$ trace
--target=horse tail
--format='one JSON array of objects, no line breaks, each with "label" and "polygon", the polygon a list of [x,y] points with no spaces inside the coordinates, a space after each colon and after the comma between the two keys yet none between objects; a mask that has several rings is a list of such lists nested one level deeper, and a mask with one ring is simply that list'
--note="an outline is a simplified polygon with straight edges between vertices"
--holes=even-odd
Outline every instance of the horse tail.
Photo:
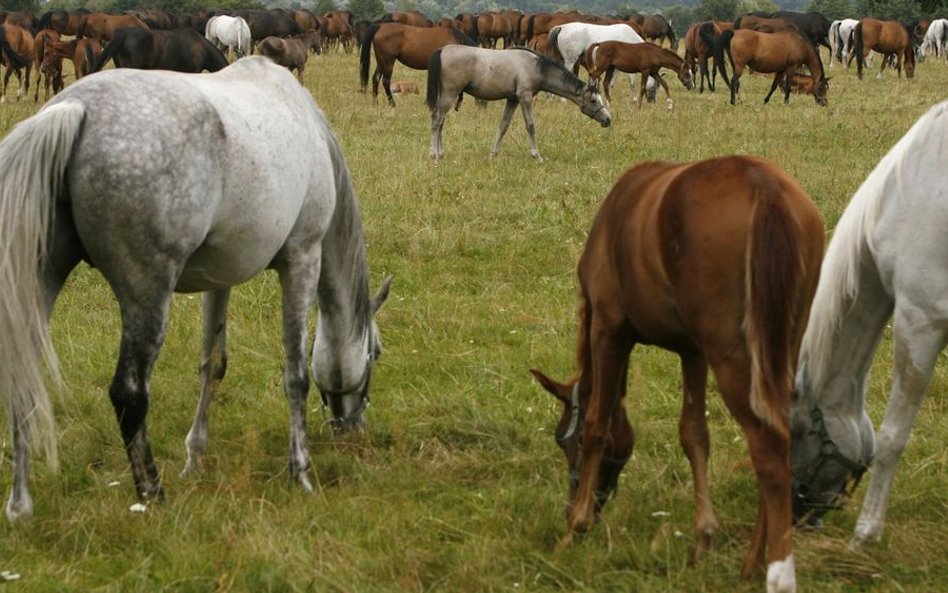
[{"label": "horse tail", "polygon": [[535,19],[536,14],[532,14],[527,18],[527,22],[525,34],[526,41],[528,42],[534,37]]},{"label": "horse tail", "polygon": [[27,56],[25,57],[18,53],[10,44],[6,36],[5,28],[0,27],[0,51],[14,67],[16,69],[29,67],[32,63],[32,57]]},{"label": "horse tail", "polygon": [[43,448],[52,467],[57,465],[56,434],[52,408],[43,377],[43,361],[57,384],[61,382],[57,359],[48,331],[48,306],[39,274],[39,265],[45,259],[57,200],[62,192],[66,166],[81,129],[85,114],[84,106],[75,102],[67,101],[42,109],[39,113],[20,124],[0,143],[0,222],[0,251],[6,255],[0,259],[0,284],[4,306],[0,308],[0,356],[4,362],[0,367],[0,397],[4,402],[11,424],[18,419],[21,423],[16,429],[23,430],[29,441],[36,434],[42,438]]},{"label": "horse tail", "polygon": [[731,82],[727,75],[724,59],[726,53],[731,65],[733,72],[734,68],[733,57],[731,53],[730,45],[734,34],[734,30],[725,30],[713,44],[714,54],[714,63],[727,86],[731,87]]},{"label": "horse tail", "polygon": [[548,35],[548,54],[551,56],[560,56],[559,61],[563,62],[564,60],[558,46],[558,39],[561,29],[558,25],[550,31]]},{"label": "horse tail", "polygon": [[430,110],[434,110],[436,108],[440,94],[441,81],[442,59],[442,49],[438,48],[432,55],[428,63],[427,88],[426,102]]},{"label": "horse tail", "polygon": [[853,31],[853,34],[855,46],[854,51],[856,56],[857,66],[857,74],[859,79],[862,79],[864,66],[864,57],[863,53],[864,49],[863,30],[863,24],[861,20],[855,27]]},{"label": "horse tail", "polygon": [[377,22],[368,28],[363,39],[360,54],[360,88],[364,92],[368,84],[370,60],[370,54],[373,43],[373,39],[380,26]]},{"label": "horse tail", "polygon": [[750,404],[754,413],[764,424],[781,431],[786,430],[792,380],[793,356],[800,338],[793,333],[802,334],[802,326],[797,325],[797,315],[801,306],[799,286],[804,268],[800,246],[801,238],[786,204],[780,200],[777,189],[773,184],[758,191],[758,199],[752,215],[751,232],[746,260],[745,284],[747,308],[744,325],[751,359],[751,385]]},{"label": "horse tail", "polygon": [[89,74],[92,72],[92,68],[96,60],[94,50],[91,43],[87,43],[84,47],[84,51],[85,63],[81,71],[81,75],[84,76]]},{"label": "horse tail", "polygon": [[118,47],[124,43],[120,35],[115,35],[111,41],[107,44],[95,62],[90,62],[90,74],[99,72],[113,57]]}]

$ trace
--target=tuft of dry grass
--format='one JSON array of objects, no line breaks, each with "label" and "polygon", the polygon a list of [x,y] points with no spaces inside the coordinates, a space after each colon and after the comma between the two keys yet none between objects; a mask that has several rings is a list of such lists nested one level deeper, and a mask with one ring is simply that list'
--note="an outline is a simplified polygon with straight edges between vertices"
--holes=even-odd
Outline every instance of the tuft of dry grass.
[{"label": "tuft of dry grass", "polygon": [[[311,59],[305,81],[342,141],[360,195],[374,286],[388,273],[397,277],[391,298],[378,317],[386,349],[375,374],[368,434],[334,440],[313,397],[310,420],[316,494],[308,497],[290,484],[286,473],[287,421],[282,391],[279,286],[267,273],[234,291],[229,322],[230,367],[212,411],[208,469],[194,479],[177,477],[185,458],[183,444],[196,400],[201,328],[199,298],[183,295],[173,301],[169,332],[152,380],[150,431],[169,499],[140,515],[127,512],[133,498],[131,479],[107,395],[120,333],[117,305],[98,273],[82,265],[71,277],[53,315],[52,330],[69,388],[57,404],[63,460],[59,474],[34,464],[35,519],[25,526],[0,525],[0,569],[21,573],[17,591],[453,591],[760,591],[761,581],[741,582],[737,574],[752,532],[757,492],[741,434],[712,388],[708,409],[712,437],[711,480],[721,531],[705,562],[689,567],[694,505],[690,470],[677,442],[681,381],[675,356],[643,347],[633,353],[629,409],[639,443],[600,524],[575,547],[553,551],[564,528],[565,466],[551,436],[558,408],[528,377],[532,366],[562,377],[573,372],[576,296],[575,265],[593,214],[619,174],[631,164],[651,159],[696,160],[738,152],[775,159],[809,191],[831,230],[849,198],[878,160],[928,107],[944,98],[948,64],[924,62],[913,81],[834,69],[827,109],[802,95],[762,105],[770,80],[750,75],[742,81],[743,103],[732,108],[724,92],[697,94],[671,82],[675,108],[632,106],[627,83],[620,79],[614,94],[612,128],[602,129],[571,104],[540,96],[534,109],[543,164],[532,161],[520,116],[516,116],[497,159],[487,157],[503,105],[477,106],[469,99],[445,121],[445,161],[428,161],[430,119],[421,96],[401,95],[395,109],[358,92],[357,56],[331,53]],[[945,393],[948,367],[941,361],[895,483],[884,541],[861,551],[847,547],[864,486],[842,512],[830,514],[822,531],[794,534],[801,591],[939,591],[948,577],[946,521]],[[890,380],[891,339],[885,336],[869,385],[869,414],[879,422]],[[35,111],[33,102],[0,104],[0,134]],[[0,487],[9,488],[9,436],[0,436]],[[395,77],[424,86],[425,75],[397,65]]]}]

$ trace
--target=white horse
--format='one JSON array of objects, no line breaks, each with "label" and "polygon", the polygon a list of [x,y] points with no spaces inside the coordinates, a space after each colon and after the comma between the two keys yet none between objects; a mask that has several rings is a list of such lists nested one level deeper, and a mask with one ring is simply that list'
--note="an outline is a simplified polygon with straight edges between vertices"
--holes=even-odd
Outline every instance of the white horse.
[{"label": "white horse", "polygon": [[[879,541],[894,473],[940,353],[948,343],[948,257],[944,248],[948,231],[948,189],[943,172],[948,158],[948,100],[930,109],[887,154],[859,188],[838,223],[823,263],[820,279],[802,345],[791,418],[795,516],[815,521],[828,510],[836,507],[872,461],[875,467],[855,530],[854,544]],[[889,319],[893,318],[894,376],[886,412],[877,437],[865,409],[867,377],[877,345]]]},{"label": "white horse", "polygon": [[[579,60],[591,45],[607,41],[620,41],[628,43],[641,43],[645,40],[628,24],[622,23],[607,25],[574,22],[556,26],[549,31],[549,51],[551,55],[560,55],[567,70],[577,73]],[[630,87],[635,95],[634,74],[629,74]]]},{"label": "white horse", "polygon": [[934,49],[935,57],[944,57],[948,58],[948,30],[948,19],[942,18],[932,20],[921,45],[919,49],[919,54],[920,58],[925,58],[929,50]]},{"label": "white horse", "polygon": [[243,18],[224,15],[218,15],[210,18],[206,24],[205,37],[219,48],[225,55],[228,50],[233,50],[238,59],[252,52],[252,39],[249,26]]},{"label": "white horse", "polygon": [[830,46],[835,48],[831,50],[830,66],[832,66],[834,58],[840,64],[846,63],[848,68],[853,49],[853,33],[857,24],[860,23],[858,19],[847,18],[838,21],[834,21],[831,26],[830,35]]},{"label": "white horse", "polygon": [[231,288],[268,268],[277,270],[282,288],[284,349],[284,389],[290,408],[289,473],[304,489],[312,491],[306,435],[306,403],[311,377],[307,364],[308,324],[314,303],[320,306],[311,367],[337,430],[362,427],[373,363],[382,349],[373,316],[388,294],[389,280],[375,298],[370,295],[362,223],[350,173],[338,142],[321,111],[288,70],[262,57],[249,57],[213,74],[197,75],[121,68],[82,78],[17,127],[0,144],[0,359],[0,398],[4,399],[14,437],[13,488],[5,510],[10,521],[32,514],[32,501],[28,489],[30,432],[52,424],[39,353],[56,368],[47,326],[54,302],[72,269],[84,259],[101,272],[117,297],[123,319],[118,363],[109,393],[125,445],[138,495],[147,501],[164,496],[146,430],[150,376],[165,335],[173,292],[203,292],[204,344],[200,368],[201,395],[194,424],[187,437],[187,472],[201,467],[207,444],[207,416],[212,394],[227,368],[226,314]]}]

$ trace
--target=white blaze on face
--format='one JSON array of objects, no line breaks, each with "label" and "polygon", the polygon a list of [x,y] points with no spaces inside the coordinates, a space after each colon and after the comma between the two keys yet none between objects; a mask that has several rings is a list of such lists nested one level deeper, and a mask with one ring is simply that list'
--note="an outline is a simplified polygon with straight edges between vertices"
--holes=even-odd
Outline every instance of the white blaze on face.
[{"label": "white blaze on face", "polygon": [[769,564],[767,572],[767,593],[795,593],[796,589],[795,568],[792,554],[782,561],[776,561]]}]

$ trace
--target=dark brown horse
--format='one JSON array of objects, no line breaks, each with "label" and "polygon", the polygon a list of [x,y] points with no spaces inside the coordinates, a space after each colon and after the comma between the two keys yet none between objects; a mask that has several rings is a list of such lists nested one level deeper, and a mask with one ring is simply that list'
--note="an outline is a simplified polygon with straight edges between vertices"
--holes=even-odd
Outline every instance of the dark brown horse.
[{"label": "dark brown horse", "polygon": [[900,78],[904,62],[906,78],[913,79],[915,71],[915,54],[911,32],[899,21],[884,21],[868,18],[861,20],[856,26],[854,33],[855,48],[853,54],[857,61],[857,69],[858,77],[862,80],[865,60],[871,50],[882,55],[880,74],[885,69],[890,57],[895,58],[895,67]]},{"label": "dark brown horse", "polygon": [[311,30],[303,34],[291,38],[267,37],[260,42],[258,49],[260,54],[271,59],[276,63],[287,68],[291,71],[296,70],[298,81],[302,84],[306,64],[311,50],[318,54],[322,53],[319,31]]},{"label": "dark brown horse", "polygon": [[99,57],[91,71],[99,72],[108,61],[112,60],[117,68],[157,69],[191,73],[196,73],[204,71],[215,72],[227,66],[227,60],[218,48],[202,35],[191,29],[180,29],[172,31],[154,31],[132,27],[116,30],[111,41]]},{"label": "dark brown horse", "polygon": [[586,51],[585,62],[589,69],[590,82],[598,82],[598,77],[605,72],[606,76],[603,88],[607,99],[611,101],[609,90],[615,70],[628,73],[642,73],[638,104],[640,109],[644,100],[648,78],[652,76],[665,91],[668,108],[672,109],[672,102],[667,84],[659,74],[660,68],[667,68],[675,72],[686,89],[690,90],[694,87],[693,72],[690,65],[673,51],[651,43],[629,43],[618,41],[607,41],[591,45]]},{"label": "dark brown horse", "polygon": [[754,534],[741,574],[747,578],[762,565],[766,548],[767,580],[781,583],[780,591],[792,591],[795,580],[791,550],[791,484],[789,415],[792,382],[800,343],[819,274],[825,233],[818,211],[803,189],[774,163],[756,157],[732,156],[688,164],[652,162],[629,169],[618,181],[596,215],[578,266],[581,299],[578,344],[578,374],[564,385],[532,370],[539,383],[563,403],[563,411],[554,436],[566,455],[569,472],[568,531],[561,546],[591,528],[616,487],[619,474],[632,453],[635,438],[625,407],[630,353],[636,344],[652,344],[678,354],[682,365],[684,400],[679,427],[680,442],[691,465],[695,489],[695,561],[706,551],[718,526],[712,507],[708,477],[709,440],[705,410],[707,372],[710,366],[729,411],[744,431],[758,483],[758,508]]},{"label": "dark brown horse", "polygon": [[709,91],[715,91],[716,69],[707,67],[709,59],[713,60],[715,44],[723,31],[733,29],[733,23],[729,21],[703,21],[692,24],[685,35],[685,54],[684,59],[690,63],[693,72],[700,71],[700,87],[699,92],[703,92],[706,79]]},{"label": "dark brown horse", "polygon": [[381,81],[390,105],[394,108],[395,102],[390,87],[392,73],[396,60],[412,69],[425,70],[434,51],[446,45],[452,44],[473,45],[473,41],[457,29],[438,27],[417,27],[395,23],[382,23],[372,25],[367,32],[360,53],[360,85],[363,93],[367,87],[370,62],[370,52],[374,48],[377,64],[372,80],[372,95],[377,98],[379,81]]},{"label": "dark brown horse", "polygon": [[[779,85],[783,82],[784,102],[788,104],[790,94],[789,77],[802,65],[808,67],[814,83],[814,98],[819,105],[826,106],[828,85],[819,55],[810,41],[795,30],[766,33],[748,29],[736,29],[722,32],[715,50],[715,63],[719,68],[722,78],[731,90],[730,103],[735,105],[740,86],[739,81],[746,66],[759,73],[774,73],[774,79],[770,90],[763,101],[767,103]],[[724,54],[728,56],[732,69],[732,78],[729,81],[724,63]]]},{"label": "dark brown horse", "polygon": [[5,102],[6,98],[6,89],[11,75],[15,74],[19,82],[19,89],[17,95],[17,99],[27,94],[29,89],[31,70],[34,54],[34,38],[31,32],[17,25],[2,23],[0,27],[0,59],[6,68],[0,89],[0,103]]},{"label": "dark brown horse", "polygon": [[673,51],[677,51],[678,47],[678,41],[670,24],[662,15],[658,14],[652,15],[636,14],[629,19],[640,26],[642,31],[641,34],[644,39],[655,42],[660,45],[664,40],[668,40]]},{"label": "dark brown horse", "polygon": [[477,37],[480,43],[481,47],[490,48],[495,48],[500,40],[504,40],[504,47],[507,48],[511,46],[511,40],[514,30],[514,24],[499,12],[493,11],[480,12],[476,17]]},{"label": "dark brown horse", "polygon": [[71,35],[75,36],[78,32],[80,23],[83,16],[90,13],[88,9],[81,8],[73,10],[54,10],[46,12],[42,15],[37,23],[37,29],[52,29],[63,35]]},{"label": "dark brown horse", "polygon": [[46,44],[43,69],[57,69],[61,72],[61,63],[63,59],[70,59],[73,63],[75,80],[77,80],[91,73],[98,58],[102,52],[102,46],[97,41],[90,39],[84,39],[78,40],[74,39],[67,41],[50,42]]}]

